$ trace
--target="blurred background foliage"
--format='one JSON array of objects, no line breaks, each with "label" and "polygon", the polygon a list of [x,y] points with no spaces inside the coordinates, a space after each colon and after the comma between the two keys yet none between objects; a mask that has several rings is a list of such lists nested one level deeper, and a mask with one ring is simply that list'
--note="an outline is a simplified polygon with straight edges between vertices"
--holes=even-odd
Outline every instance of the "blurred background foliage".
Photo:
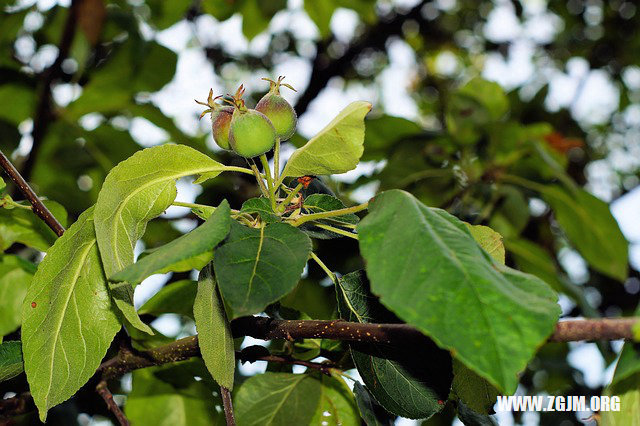
[{"label": "blurred background foliage", "polygon": [[[67,211],[70,223],[95,201],[103,179],[114,165],[146,146],[169,142],[186,144],[229,164],[243,165],[243,160],[219,149],[214,145],[207,120],[197,121],[200,110],[192,98],[204,99],[210,86],[221,95],[245,83],[250,106],[268,89],[260,77],[284,75],[299,91],[287,93],[300,117],[299,133],[289,145],[301,145],[351,100],[364,99],[375,105],[367,120],[364,161],[355,172],[316,182],[309,191],[336,191],[346,203],[366,200],[378,190],[401,187],[431,206],[441,207],[471,223],[489,225],[503,235],[509,264],[540,276],[561,293],[564,316],[617,316],[634,312],[640,287],[638,255],[627,257],[627,247],[607,204],[619,199],[621,219],[639,211],[636,187],[640,181],[640,12],[634,2],[622,0],[508,1],[432,0],[113,0],[3,0],[0,18],[0,150],[9,155],[40,196],[48,197],[62,220]],[[543,348],[522,378],[522,392],[531,394],[598,395],[607,381],[603,369],[613,364],[621,342],[584,345],[552,344]],[[16,254],[35,262],[53,239],[35,219],[0,212],[0,242],[7,258]],[[235,209],[259,192],[246,177],[228,175],[190,191],[186,181],[179,186],[184,200],[216,205],[225,197]],[[318,285],[324,273],[312,264],[304,281],[281,305],[315,318],[335,318],[335,303],[329,290]],[[165,244],[197,224],[196,216],[173,208],[149,226],[139,250]],[[324,240],[316,250],[331,268],[345,273],[362,266],[355,241]],[[82,392],[50,417],[64,423],[77,414],[106,415],[103,405],[92,392]],[[189,313],[166,297],[153,300],[142,311],[148,316]],[[575,413],[542,413],[514,420],[554,424],[577,422]],[[181,290],[189,273],[169,274],[154,286]],[[330,351],[322,343],[308,342],[292,350],[310,358]],[[187,315],[182,315],[178,326],[164,332],[172,338],[186,334],[193,326]],[[24,376],[0,384],[0,393],[26,390]],[[140,372],[133,380],[147,383],[150,393],[161,376]],[[449,409],[427,424],[451,424],[455,413]],[[640,232],[623,229],[635,254]],[[16,325],[8,321],[5,340],[17,337]],[[9,185],[6,194],[20,200],[19,193]],[[208,384],[188,384],[199,392]],[[143,386],[130,399],[145,396]],[[148,347],[158,343],[141,341],[139,346]],[[163,386],[179,386],[168,379]]]}]

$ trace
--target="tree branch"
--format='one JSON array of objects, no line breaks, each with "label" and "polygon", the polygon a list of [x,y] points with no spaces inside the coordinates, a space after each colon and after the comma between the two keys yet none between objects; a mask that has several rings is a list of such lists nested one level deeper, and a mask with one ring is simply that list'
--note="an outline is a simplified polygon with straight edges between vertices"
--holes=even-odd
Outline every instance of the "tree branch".
[{"label": "tree branch", "polygon": [[[233,337],[249,336],[263,340],[282,339],[322,338],[336,340],[399,345],[407,345],[414,339],[424,339],[424,335],[408,324],[374,324],[356,323],[339,320],[326,321],[308,320],[303,321],[277,320],[265,317],[242,317],[231,321]],[[144,352],[135,352],[125,347],[121,348],[116,356],[102,363],[96,373],[101,381],[116,378],[134,370],[169,363],[181,361],[200,355],[197,336],[190,336]],[[549,337],[549,342],[564,342],[586,340],[612,340],[633,338],[633,327],[640,319],[635,317],[614,319],[585,319],[561,321],[557,323],[554,333]],[[29,393],[24,393],[16,397],[0,401],[0,416],[6,417],[23,413],[32,409],[33,403]],[[331,368],[330,364],[308,362],[290,359],[282,356],[266,354],[247,359],[296,364],[318,369]],[[242,361],[243,356],[241,351],[237,356]]]},{"label": "tree branch", "polygon": [[309,84],[298,100],[295,106],[298,115],[302,115],[307,109],[310,104],[326,86],[333,77],[345,75],[352,67],[352,63],[362,53],[368,49],[375,50],[383,50],[390,36],[402,34],[403,24],[411,19],[420,22],[420,33],[431,42],[450,40],[450,36],[444,33],[433,24],[429,22],[429,27],[424,23],[425,19],[422,15],[422,8],[428,1],[422,1],[405,14],[398,14],[390,18],[381,17],[379,22],[371,27],[357,40],[350,45],[342,56],[332,60],[328,52],[329,47],[333,41],[332,39],[322,41],[318,43]]},{"label": "tree branch", "polygon": [[571,320],[561,321],[556,324],[556,328],[549,340],[553,342],[559,342],[605,340],[634,339],[633,327],[640,319],[633,317],[630,318],[618,318],[614,319],[608,318],[600,319],[578,320]]},{"label": "tree branch", "polygon": [[55,232],[58,237],[64,233],[65,229],[42,202],[30,186],[2,151],[0,151],[0,165],[21,192],[33,207],[33,212],[39,217]]},{"label": "tree branch", "polygon": [[32,148],[26,160],[22,169],[23,175],[28,179],[30,178],[41,144],[50,123],[53,119],[52,96],[52,83],[62,72],[62,64],[68,56],[76,31],[77,12],[79,5],[82,0],[72,0],[68,13],[60,42],[58,46],[58,55],[53,64],[42,73],[40,86],[38,92],[38,101],[33,120],[33,124],[32,137],[33,141]]},{"label": "tree branch", "polygon": [[255,346],[250,346],[236,353],[236,359],[243,363],[247,362],[252,363],[258,361],[263,361],[294,365],[298,365],[317,370],[325,374],[330,375],[330,370],[338,367],[337,365],[327,362],[317,362],[301,360],[285,355],[276,355],[270,354],[268,349],[262,346],[254,345]]},{"label": "tree branch", "polygon": [[97,393],[102,397],[106,404],[108,408],[114,415],[118,421],[121,426],[129,426],[130,423],[125,415],[120,408],[115,402],[112,394],[108,388],[105,380],[101,380],[96,387]]},{"label": "tree branch", "polygon": [[[406,345],[415,339],[423,339],[424,335],[412,326],[405,324],[379,324],[347,322],[342,320],[323,321],[317,320],[278,320],[266,317],[249,316],[236,319],[231,322],[232,333],[235,338],[248,336],[263,340],[282,339],[290,340],[308,338],[320,338],[336,340],[397,345]],[[121,349],[117,356],[103,363],[98,370],[103,379],[116,378],[136,369],[185,360],[200,354],[196,336],[190,336],[151,350],[136,353]],[[549,341],[556,342],[629,339],[633,338],[633,326],[640,318],[621,318],[617,319],[585,319],[561,321],[556,326],[554,333],[550,336]],[[254,359],[287,363],[282,356],[262,355]]]}]

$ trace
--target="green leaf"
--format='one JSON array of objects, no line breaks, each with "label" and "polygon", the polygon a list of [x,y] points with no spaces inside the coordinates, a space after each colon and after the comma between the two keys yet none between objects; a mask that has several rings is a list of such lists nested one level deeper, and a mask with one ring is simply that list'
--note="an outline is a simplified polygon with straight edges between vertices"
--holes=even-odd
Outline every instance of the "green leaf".
[{"label": "green leaf", "polygon": [[23,320],[22,337],[25,368],[32,395],[43,422],[46,418],[48,409],[68,399],[94,374],[120,326],[109,296],[96,242],[93,217],[95,209],[91,208],[83,213],[76,222],[55,243],[39,265],[24,301],[22,313]]},{"label": "green leaf", "polygon": [[11,378],[15,377],[24,371],[22,355],[21,344],[19,341],[8,341],[0,343],[0,382],[11,379]]},{"label": "green leaf", "polygon": [[394,423],[394,416],[391,415],[378,404],[372,396],[367,388],[363,386],[358,382],[355,382],[354,387],[354,393],[356,402],[360,412],[360,414],[367,426],[392,426]]},{"label": "green leaf", "polygon": [[182,145],[161,145],[138,152],[112,169],[105,181],[98,197],[95,224],[97,240],[107,275],[111,276],[133,262],[133,251],[136,241],[143,236],[147,222],[160,214],[169,207],[175,198],[176,191],[175,182],[178,178],[191,175],[201,175],[199,182],[216,176],[223,171],[224,166],[192,148]]},{"label": "green leaf", "polygon": [[505,264],[505,249],[501,235],[490,228],[486,226],[478,225],[473,225],[466,223],[465,224],[475,240],[494,260],[502,264]]},{"label": "green leaf", "polygon": [[[31,211],[25,209],[15,208],[11,210],[0,208],[0,252],[8,249],[12,244],[17,242],[44,252],[54,243],[57,238],[56,234],[39,218]],[[51,201],[44,201],[45,205],[64,227],[67,222],[67,214],[64,208],[58,203]]]},{"label": "green leaf", "polygon": [[157,29],[166,29],[182,19],[187,12],[191,3],[187,0],[177,0],[168,2],[161,0],[151,0],[146,2],[152,12],[148,22],[152,23]]},{"label": "green leaf", "polygon": [[224,0],[210,0],[202,3],[202,7],[204,12],[215,17],[219,21],[224,21],[230,18],[235,12],[239,11],[245,0],[238,0],[231,2]]},{"label": "green leaf", "polygon": [[306,0],[304,3],[304,8],[308,15],[318,28],[321,38],[325,39],[331,35],[330,26],[331,19],[335,10],[339,8],[348,8],[356,11],[362,21],[368,24],[372,24],[377,17],[375,10],[376,1],[372,0],[326,0],[320,1]]},{"label": "green leaf", "polygon": [[268,372],[248,378],[239,388],[234,399],[234,407],[238,426],[274,426],[309,425],[316,414],[322,395],[321,383],[316,376],[305,374],[275,373]]},{"label": "green leaf", "polygon": [[460,362],[454,359],[453,366],[454,377],[452,385],[452,391],[467,408],[478,413],[487,414],[492,408],[496,402],[496,397],[501,394],[498,390],[483,378],[479,376]]},{"label": "green leaf", "polygon": [[277,222],[281,219],[274,213],[271,207],[270,200],[264,197],[259,197],[257,198],[252,198],[244,202],[242,206],[240,211],[244,213],[252,214],[257,213],[264,222],[271,223]]},{"label": "green leaf", "polygon": [[480,78],[474,78],[455,92],[447,104],[445,117],[447,128],[455,139],[464,144],[471,144],[478,140],[482,126],[502,118],[508,110],[509,102],[502,88],[497,83],[484,80]]},{"label": "green leaf", "polygon": [[313,319],[335,319],[337,313],[336,309],[335,290],[331,287],[325,287],[312,280],[302,279],[298,284],[287,296],[280,300],[280,305],[302,312]]},{"label": "green leaf", "polygon": [[286,0],[243,0],[241,13],[243,18],[242,29],[244,35],[250,40],[268,28],[270,21],[277,11],[286,8]]},{"label": "green leaf", "polygon": [[1,193],[5,190],[6,186],[6,184],[3,178],[1,176],[0,178],[0,193]]},{"label": "green leaf", "polygon": [[36,99],[34,89],[25,85],[17,84],[2,84],[0,87],[0,103],[12,106],[0,109],[0,118],[10,122],[15,125],[19,125],[23,121],[32,116]]},{"label": "green leaf", "polygon": [[515,238],[523,231],[529,220],[530,216],[529,204],[523,195],[521,190],[512,186],[504,185],[497,188],[501,195],[500,199],[489,221],[489,226],[506,238]]},{"label": "green leaf", "polygon": [[367,263],[367,271],[373,293],[380,295],[382,303],[405,321],[415,326],[436,341],[440,347],[453,350],[456,358],[504,392],[514,393],[518,382],[518,373],[522,371],[537,349],[552,332],[560,312],[556,295],[546,284],[536,277],[513,270],[498,263],[479,247],[463,223],[443,210],[426,207],[405,191],[393,190],[378,194],[369,205],[369,213],[358,225],[360,250]]},{"label": "green leaf", "polygon": [[[327,194],[310,194],[304,201],[303,208],[306,213],[315,213],[331,211],[345,208],[345,205],[337,198]],[[311,237],[321,239],[329,239],[343,237],[339,234],[316,226],[312,223],[305,223],[300,228]],[[354,214],[348,214],[317,221],[327,225],[340,227],[339,224],[356,224],[359,220],[358,216]]]},{"label": "green leaf", "polygon": [[308,259],[311,248],[311,241],[303,232],[287,224],[281,223],[270,224],[258,229],[245,227],[233,221],[227,242],[217,249],[213,263],[222,295],[233,311],[234,317],[262,312],[267,305],[276,301],[291,291],[297,283]]},{"label": "green leaf", "polygon": [[193,307],[193,311],[198,335],[198,342],[203,359],[211,375],[218,384],[231,390],[234,383],[235,360],[234,343],[229,323],[210,265],[208,265],[200,273],[198,284],[198,290]]},{"label": "green leaf", "polygon": [[[465,426],[498,426],[492,417],[486,414],[481,414],[473,410],[469,407],[463,402],[458,402],[457,409],[460,420]],[[495,398],[494,401],[495,404]]]},{"label": "green leaf", "polygon": [[[97,241],[104,267],[107,276],[112,276],[134,262],[134,248],[137,241],[144,233],[148,221],[161,214],[174,201],[176,194],[176,179],[190,175],[200,175],[199,182],[214,177],[224,170],[224,166],[192,148],[182,145],[161,145],[138,152],[112,169],[106,178],[98,197],[95,216],[95,226]],[[110,289],[116,305],[131,324],[142,331],[151,332],[148,326],[140,320],[133,306],[133,288],[129,282],[110,284]]]},{"label": "green leaf", "polygon": [[[632,376],[636,375],[640,377],[640,347],[634,342],[628,341],[624,344],[617,363],[614,375],[612,379],[611,385],[614,385]],[[637,316],[640,315],[640,304],[633,315]]]},{"label": "green leaf", "polygon": [[141,306],[138,312],[140,315],[149,314],[157,316],[167,313],[173,313],[182,315],[193,318],[193,304],[196,296],[197,288],[197,284],[191,280],[180,280],[169,284],[160,289],[157,293]]},{"label": "green leaf", "polygon": [[554,212],[557,221],[580,253],[593,268],[606,275],[623,282],[628,276],[628,244],[609,208],[608,204],[580,188],[576,188],[569,192],[558,186],[547,186],[541,189],[544,200],[549,203]]},{"label": "green leaf", "polygon": [[[428,418],[442,409],[448,396],[452,381],[451,358],[447,352],[439,349],[434,343],[425,337],[422,341],[414,343],[411,352],[403,348],[381,345],[350,343],[352,358],[365,384],[377,401],[388,411],[396,415],[409,418]],[[358,271],[346,275],[339,280],[337,291],[341,317],[349,321],[365,323],[394,323],[399,322],[395,316],[384,308],[370,292],[362,271]],[[431,361],[424,362],[425,358]]]},{"label": "green leaf", "polygon": [[361,424],[356,403],[353,394],[343,379],[339,375],[335,374],[328,376],[324,374],[318,376],[321,383],[321,395],[319,404],[309,425],[336,426],[360,426]]},{"label": "green leaf", "polygon": [[133,285],[137,285],[150,275],[160,272],[164,273],[176,270],[172,266],[210,251],[225,238],[229,231],[230,223],[230,208],[228,203],[225,199],[205,223],[186,234],[155,250],[150,254],[137,262],[108,278],[112,281],[118,282],[125,281]]},{"label": "green leaf", "polygon": [[492,120],[497,120],[504,116],[507,112],[509,107],[509,101],[501,86],[495,82],[485,80],[481,78],[474,78],[457,90],[457,95],[464,96],[477,100],[486,110]]},{"label": "green leaf", "polygon": [[192,213],[199,217],[200,219],[207,220],[215,211],[215,207],[211,206],[203,205],[202,205],[195,207],[191,208]]},{"label": "green leaf", "polygon": [[640,355],[635,345],[631,342],[626,342],[624,346],[616,367],[612,383],[603,391],[603,395],[620,397],[619,411],[601,411],[601,426],[640,426]]},{"label": "green leaf", "polygon": [[343,173],[355,169],[362,155],[365,130],[364,118],[371,109],[371,103],[358,101],[350,104],[343,110],[323,129],[303,146],[292,154],[283,171],[282,176],[327,175]]},{"label": "green leaf", "polygon": [[129,283],[125,282],[113,283],[108,281],[109,292],[114,303],[119,312],[124,318],[126,320],[125,324],[135,328],[150,335],[154,334],[152,328],[141,320],[134,306],[134,289]]},{"label": "green leaf", "polygon": [[331,18],[337,6],[333,2],[328,0],[320,1],[306,0],[304,3],[304,8],[309,17],[316,25],[320,33],[321,38],[325,39],[331,34],[330,25]]},{"label": "green leaf", "polygon": [[0,338],[5,335],[17,329],[21,324],[21,314],[23,301],[35,271],[35,266],[15,255],[5,255],[0,258]]},{"label": "green leaf", "polygon": [[196,381],[186,375],[184,369],[179,368],[181,364],[165,367],[156,367],[137,370],[133,372],[132,391],[128,396],[125,408],[125,414],[133,425],[182,426],[221,426],[225,424],[223,416],[216,409],[211,391],[201,382]]},{"label": "green leaf", "polygon": [[379,160],[387,158],[389,148],[404,140],[421,137],[426,134],[423,129],[419,125],[412,121],[399,117],[385,115],[375,118],[368,118],[365,122],[366,127],[365,140],[364,142],[366,149],[363,155],[363,159],[374,159]]},{"label": "green leaf", "polygon": [[111,53],[104,62],[92,73],[90,81],[83,88],[82,95],[76,100],[67,106],[63,113],[70,119],[74,120],[90,112],[112,113],[126,108],[134,102],[134,96],[136,92],[154,92],[159,90],[174,77],[177,61],[176,53],[154,41],[144,41],[135,37],[129,37],[124,43],[111,43]]},{"label": "green leaf", "polygon": [[620,357],[617,363],[614,376],[612,379],[612,384],[618,383],[634,375],[640,375],[640,348],[632,342],[626,342],[623,347]]},{"label": "green leaf", "polygon": [[519,270],[532,274],[537,276],[549,284],[557,291],[566,291],[565,286],[561,281],[562,279],[550,254],[541,247],[531,241],[523,239],[505,239],[506,248],[513,258]]},{"label": "green leaf", "polygon": [[[200,270],[209,263],[210,263],[213,258],[213,250],[206,251],[170,264],[154,272],[154,274],[165,274],[171,272],[188,272],[194,270]],[[153,249],[146,250],[140,254],[137,260],[139,262],[152,254],[157,250],[163,249],[164,245]],[[128,267],[126,269],[131,267],[131,265]]]}]

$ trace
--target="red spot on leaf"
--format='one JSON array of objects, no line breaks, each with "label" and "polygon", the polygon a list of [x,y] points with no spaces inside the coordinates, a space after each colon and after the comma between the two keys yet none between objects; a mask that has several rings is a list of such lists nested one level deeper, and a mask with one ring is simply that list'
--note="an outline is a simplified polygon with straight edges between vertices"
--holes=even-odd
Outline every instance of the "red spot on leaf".
[{"label": "red spot on leaf", "polygon": [[444,401],[443,400],[439,400],[436,402],[440,405],[443,405],[444,403]]},{"label": "red spot on leaf", "polygon": [[36,302],[31,302],[31,306],[32,308],[36,308],[37,304]]}]

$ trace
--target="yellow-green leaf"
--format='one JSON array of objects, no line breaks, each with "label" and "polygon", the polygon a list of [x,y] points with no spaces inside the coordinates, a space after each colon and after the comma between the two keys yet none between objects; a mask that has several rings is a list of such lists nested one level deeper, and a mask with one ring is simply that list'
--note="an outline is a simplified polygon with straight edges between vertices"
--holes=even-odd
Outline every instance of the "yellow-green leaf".
[{"label": "yellow-green leaf", "polygon": [[[146,149],[138,152],[112,169],[106,178],[98,197],[95,213],[95,228],[98,246],[107,276],[111,276],[134,262],[134,245],[144,234],[147,222],[159,215],[174,201],[176,194],[175,182],[179,178],[191,175],[200,175],[199,182],[214,177],[224,170],[223,165],[192,148],[182,145],[173,145],[169,144]],[[151,334],[151,329],[140,320],[133,306],[133,289],[130,283],[122,282],[110,285],[111,293],[117,306],[131,325]]]},{"label": "yellow-green leaf", "polygon": [[193,307],[193,311],[198,335],[198,340],[203,359],[211,375],[218,384],[231,390],[234,383],[235,360],[234,343],[229,322],[226,315],[223,302],[220,297],[215,279],[213,275],[211,265],[207,265],[200,273],[197,293]]},{"label": "yellow-green leaf", "polygon": [[365,130],[364,118],[371,109],[371,104],[363,101],[358,101],[350,104],[343,110],[323,129],[303,146],[295,151],[291,156],[284,169],[283,176],[326,175],[343,173],[355,169],[363,153],[363,146]]},{"label": "yellow-green leaf", "polygon": [[48,409],[68,399],[94,374],[120,325],[107,290],[106,279],[100,260],[94,232],[93,208],[90,208],[56,241],[40,264],[25,298],[22,313],[23,320],[22,337],[25,369],[31,392],[43,422],[46,418]]}]

